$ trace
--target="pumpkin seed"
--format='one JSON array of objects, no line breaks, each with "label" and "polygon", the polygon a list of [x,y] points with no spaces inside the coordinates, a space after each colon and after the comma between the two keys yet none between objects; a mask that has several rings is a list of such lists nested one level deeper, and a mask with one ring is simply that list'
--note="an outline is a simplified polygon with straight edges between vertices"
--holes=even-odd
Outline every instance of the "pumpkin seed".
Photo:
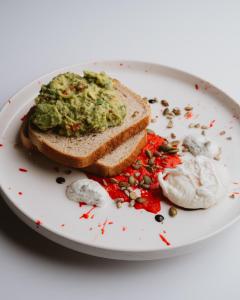
[{"label": "pumpkin seed", "polygon": [[167,152],[169,153],[167,154],[175,154],[179,151],[178,150],[177,148],[173,148]]},{"label": "pumpkin seed", "polygon": [[114,178],[110,178],[110,183],[118,183],[118,180]]},{"label": "pumpkin seed", "polygon": [[173,206],[169,208],[169,216],[174,217],[177,215],[177,209]]},{"label": "pumpkin seed", "polygon": [[134,172],[135,177],[138,177],[142,174],[140,172],[136,172],[135,174]]},{"label": "pumpkin seed", "polygon": [[136,193],[135,192],[131,192],[129,195],[129,197],[131,200],[135,200],[137,197]]},{"label": "pumpkin seed", "polygon": [[128,184],[130,183],[121,181],[118,183],[119,187],[126,187],[126,188],[130,185]]},{"label": "pumpkin seed", "polygon": [[131,200],[129,203],[129,207],[134,207],[135,203],[135,200]]},{"label": "pumpkin seed", "polygon": [[194,125],[194,128],[200,128],[200,124],[198,123]]},{"label": "pumpkin seed", "polygon": [[154,166],[155,159],[157,158],[153,157],[148,160],[148,164],[152,166],[153,164]]},{"label": "pumpkin seed", "polygon": [[193,110],[193,107],[189,105],[184,108],[186,111],[190,111]]},{"label": "pumpkin seed", "polygon": [[152,152],[151,151],[147,149],[145,152],[146,156],[149,158],[153,157],[152,156]]},{"label": "pumpkin seed", "polygon": [[145,167],[148,172],[153,172],[153,170],[152,166],[147,165],[146,167]]},{"label": "pumpkin seed", "polygon": [[133,169],[137,170],[141,168],[141,165],[139,164],[133,164],[132,167]]},{"label": "pumpkin seed", "polygon": [[152,181],[150,177],[146,175],[143,176],[144,183],[148,185],[152,183]]},{"label": "pumpkin seed", "polygon": [[170,119],[167,125],[167,128],[173,128],[173,121],[171,120]]},{"label": "pumpkin seed", "polygon": [[173,148],[167,144],[162,144],[164,145],[160,145],[158,148],[158,150],[163,152],[167,152]]},{"label": "pumpkin seed", "polygon": [[135,183],[135,178],[131,175],[129,178],[129,183],[130,185],[134,185]]},{"label": "pumpkin seed", "polygon": [[166,107],[167,106],[169,106],[169,104],[167,100],[163,99],[162,101],[161,99],[161,104]]},{"label": "pumpkin seed", "polygon": [[194,128],[195,125],[192,123],[190,123],[188,127],[190,128]]},{"label": "pumpkin seed", "polygon": [[139,203],[143,203],[147,200],[145,198],[139,197],[138,198],[137,197],[135,201]]},{"label": "pumpkin seed", "polygon": [[162,156],[161,155],[161,153],[157,151],[156,151],[152,154],[156,157]]},{"label": "pumpkin seed", "polygon": [[173,109],[173,113],[177,116],[181,114],[181,110],[180,109],[176,107],[176,108]]},{"label": "pumpkin seed", "polygon": [[201,129],[208,129],[208,126],[204,125],[203,126],[202,124]]},{"label": "pumpkin seed", "polygon": [[166,108],[164,109],[162,114],[165,116],[169,114],[170,111],[169,108]]}]

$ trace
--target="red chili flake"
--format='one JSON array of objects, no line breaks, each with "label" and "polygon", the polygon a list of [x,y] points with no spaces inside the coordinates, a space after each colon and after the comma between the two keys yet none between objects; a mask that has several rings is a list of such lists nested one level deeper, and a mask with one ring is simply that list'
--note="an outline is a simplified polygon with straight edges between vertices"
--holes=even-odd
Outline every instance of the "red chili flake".
[{"label": "red chili flake", "polygon": [[209,125],[209,128],[212,128],[214,125],[216,121],[217,120],[212,120]]},{"label": "red chili flake", "polygon": [[3,144],[0,144],[0,147],[3,147]]},{"label": "red chili flake", "polygon": [[28,170],[24,168],[19,168],[19,171],[22,172],[28,172]]},{"label": "red chili flake", "polygon": [[24,122],[25,121],[27,120],[27,115],[24,115],[20,120]]},{"label": "red chili flake", "polygon": [[83,219],[88,219],[90,217],[90,213],[96,208],[96,205],[94,205],[90,210],[85,213],[83,213],[80,217],[80,219],[85,218]]},{"label": "red chili flake", "polygon": [[81,207],[86,205],[86,203],[84,202],[79,202],[79,206]]},{"label": "red chili flake", "polygon": [[18,192],[18,196],[19,194],[20,196],[24,194],[22,192]]},{"label": "red chili flake", "polygon": [[127,230],[127,227],[123,226],[122,229],[123,232]]},{"label": "red chili flake", "polygon": [[42,223],[40,220],[36,220],[35,223],[37,227],[38,229],[39,227]]},{"label": "red chili flake", "polygon": [[199,88],[198,84],[195,84],[195,89],[198,90],[199,90]]},{"label": "red chili flake", "polygon": [[161,234],[159,234],[159,236],[164,243],[168,246],[170,246],[171,245],[169,241]]},{"label": "red chili flake", "polygon": [[113,224],[113,221],[109,221],[108,224],[111,225]]}]

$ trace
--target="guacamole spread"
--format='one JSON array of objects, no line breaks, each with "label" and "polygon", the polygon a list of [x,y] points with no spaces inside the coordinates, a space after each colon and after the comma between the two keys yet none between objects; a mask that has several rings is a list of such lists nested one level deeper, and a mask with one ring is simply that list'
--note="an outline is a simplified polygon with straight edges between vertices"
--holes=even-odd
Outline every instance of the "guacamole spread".
[{"label": "guacamole spread", "polygon": [[35,100],[36,104],[34,111],[31,117],[31,123],[41,130],[46,131],[51,129],[61,135],[68,136],[78,136],[86,134],[105,131],[107,128],[121,125],[126,115],[126,107],[122,102],[114,88],[112,79],[104,73],[97,73],[90,71],[84,71],[83,76],[68,72],[57,76],[50,81],[47,85],[43,85],[38,96]]}]

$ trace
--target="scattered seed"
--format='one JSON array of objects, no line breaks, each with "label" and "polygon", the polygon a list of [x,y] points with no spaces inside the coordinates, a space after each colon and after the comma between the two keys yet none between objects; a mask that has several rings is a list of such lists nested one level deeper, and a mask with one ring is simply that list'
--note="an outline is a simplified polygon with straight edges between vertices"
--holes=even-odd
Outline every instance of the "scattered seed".
[{"label": "scattered seed", "polygon": [[145,175],[144,174],[143,179],[145,184],[150,185],[152,182],[151,178],[149,176]]},{"label": "scattered seed", "polygon": [[173,148],[167,144],[162,144],[164,145],[160,145],[158,148],[159,151],[167,152]]},{"label": "scattered seed", "polygon": [[156,103],[157,101],[157,99],[155,98],[153,99],[149,99],[148,102],[152,104]]},{"label": "scattered seed", "polygon": [[129,207],[134,207],[135,205],[135,200],[131,200],[129,203]]},{"label": "scattered seed", "polygon": [[213,158],[218,161],[222,158],[221,157],[220,154],[217,155]]},{"label": "scattered seed", "polygon": [[169,208],[169,216],[174,217],[177,215],[177,209],[173,206]]},{"label": "scattered seed", "polygon": [[134,111],[132,115],[131,116],[132,118],[136,117],[139,112],[138,111]]},{"label": "scattered seed", "polygon": [[156,157],[162,156],[161,155],[161,153],[157,151],[156,151],[152,154]]},{"label": "scattered seed", "polygon": [[158,222],[163,222],[164,218],[162,215],[158,214],[156,215],[155,216],[155,220]]},{"label": "scattered seed", "polygon": [[121,181],[118,183],[119,187],[124,187],[126,188],[130,185],[128,184],[130,183]]},{"label": "scattered seed", "polygon": [[137,197],[136,193],[135,192],[131,192],[129,195],[129,197],[131,200],[135,200]]},{"label": "scattered seed", "polygon": [[190,111],[193,110],[193,107],[189,105],[184,108],[186,111]]},{"label": "scattered seed", "polygon": [[190,128],[194,128],[195,124],[191,123],[190,123],[188,127]]},{"label": "scattered seed", "polygon": [[173,113],[177,116],[181,114],[181,110],[180,109],[176,107],[176,108],[173,109]]},{"label": "scattered seed", "polygon": [[202,129],[201,133],[204,137],[206,134],[207,133],[203,130]]},{"label": "scattered seed", "polygon": [[171,146],[177,146],[181,143],[180,142],[179,140],[175,140],[171,142]]},{"label": "scattered seed", "polygon": [[135,184],[135,180],[134,176],[131,175],[129,178],[129,183],[130,185],[134,185]]},{"label": "scattered seed", "polygon": [[116,204],[117,208],[121,208],[122,206],[122,201],[117,201]]},{"label": "scattered seed", "polygon": [[162,114],[165,116],[169,114],[170,111],[169,108],[166,108],[164,109]]},{"label": "scattered seed", "polygon": [[201,128],[202,129],[206,130],[207,128],[208,130],[208,126],[204,125],[202,125]]},{"label": "scattered seed", "polygon": [[154,123],[158,120],[155,119],[151,119],[151,123]]},{"label": "scattered seed", "polygon": [[168,125],[167,123],[167,128],[173,128],[173,124],[172,120],[169,120]]},{"label": "scattered seed", "polygon": [[194,125],[194,128],[200,128],[201,125],[198,123]]},{"label": "scattered seed", "polygon": [[163,99],[162,101],[161,99],[161,104],[166,107],[170,105],[169,104],[168,101]]},{"label": "scattered seed", "polygon": [[151,188],[150,187],[150,185],[148,184],[144,184],[146,183],[142,184],[142,188],[147,189]]},{"label": "scattered seed", "polygon": [[221,136],[225,134],[226,132],[224,130],[219,133]]},{"label": "scattered seed", "polygon": [[235,198],[235,194],[231,194],[230,197],[231,198]]},{"label": "scattered seed", "polygon": [[138,198],[137,197],[135,201],[139,203],[143,203],[147,200],[145,198],[139,197]]},{"label": "scattered seed", "polygon": [[148,165],[145,167],[147,171],[151,173],[152,171],[153,173],[153,168],[150,166]]},{"label": "scattered seed", "polygon": [[141,165],[139,164],[133,164],[132,167],[133,169],[137,170],[141,168]]},{"label": "scattered seed", "polygon": [[172,149],[168,151],[168,154],[176,154],[179,150],[176,148],[172,148]]},{"label": "scattered seed", "polygon": [[227,137],[226,139],[228,140],[232,140],[232,137]]},{"label": "scattered seed", "polygon": [[175,139],[176,138],[176,134],[172,133],[170,134],[172,135],[170,135],[172,139]]},{"label": "scattered seed", "polygon": [[107,182],[104,178],[103,180],[103,185],[106,186],[107,186]]},{"label": "scattered seed", "polygon": [[153,157],[152,156],[152,152],[151,151],[147,149],[145,152],[146,156],[149,158]]},{"label": "scattered seed", "polygon": [[114,178],[110,178],[109,180],[111,184],[112,183],[118,184],[118,180]]},{"label": "scattered seed", "polygon": [[172,120],[173,118],[173,116],[169,115],[168,115],[165,117],[169,120]]},{"label": "scattered seed", "polygon": [[151,166],[154,165],[155,159],[157,158],[153,157],[148,160],[148,164]]}]

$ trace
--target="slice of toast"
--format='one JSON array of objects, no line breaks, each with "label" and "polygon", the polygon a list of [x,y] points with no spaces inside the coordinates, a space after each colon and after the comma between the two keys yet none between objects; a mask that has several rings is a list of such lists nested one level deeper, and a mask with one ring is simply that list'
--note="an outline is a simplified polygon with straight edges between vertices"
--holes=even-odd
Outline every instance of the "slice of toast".
[{"label": "slice of toast", "polygon": [[91,165],[100,158],[109,153],[128,139],[146,128],[150,120],[150,108],[148,102],[144,100],[138,95],[133,92],[116,80],[114,80],[114,85],[120,98],[127,108],[127,114],[122,125],[110,128],[102,133],[92,134],[80,137],[65,137],[51,132],[41,132],[29,124],[28,131],[29,137],[34,146],[42,153],[49,158],[59,163],[69,167],[80,168],[86,167]]},{"label": "slice of toast", "polygon": [[[100,176],[107,177],[114,176],[121,173],[123,169],[132,164],[136,159],[138,155],[147,142],[147,133],[145,129],[127,140],[110,153],[102,157],[89,167],[83,168],[83,172],[84,171]],[[21,142],[24,147],[28,150],[34,150],[34,146],[29,138],[28,133],[28,121],[24,121],[20,129],[20,134],[19,132]]]},{"label": "slice of toast", "polygon": [[147,139],[147,133],[145,129],[139,133],[135,135],[123,143],[114,150],[103,157],[99,159],[92,165],[83,169],[85,171],[99,176],[108,177],[114,176],[120,174],[122,171],[124,169],[133,163],[142,149],[146,145]]}]

